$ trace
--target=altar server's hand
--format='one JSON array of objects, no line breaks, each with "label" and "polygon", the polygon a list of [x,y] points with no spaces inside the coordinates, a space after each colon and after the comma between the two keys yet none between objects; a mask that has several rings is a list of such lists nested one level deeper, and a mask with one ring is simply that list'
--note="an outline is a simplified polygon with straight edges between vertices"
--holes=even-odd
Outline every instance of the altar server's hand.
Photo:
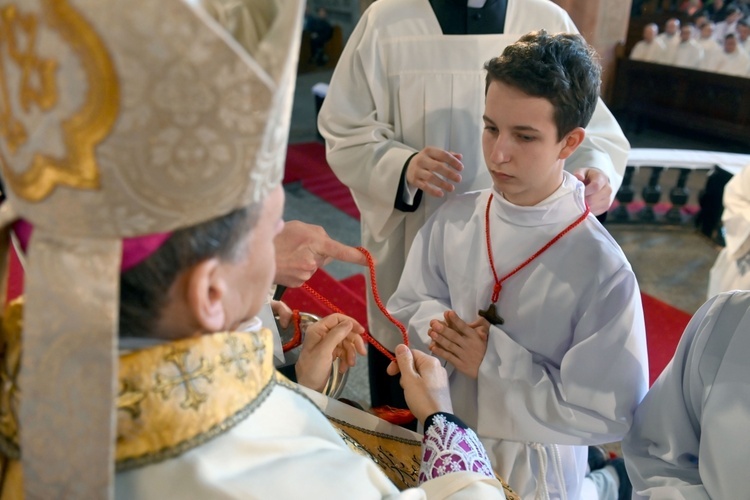
[{"label": "altar server's hand", "polygon": [[489,329],[489,323],[482,317],[471,323],[466,323],[453,311],[446,311],[444,315],[445,321],[434,320],[430,321],[430,330],[428,334],[433,341],[429,347],[433,354],[451,363],[460,372],[474,379],[478,377],[479,368],[486,352]]},{"label": "altar server's hand", "polygon": [[405,399],[409,408],[416,418],[422,423],[431,415],[437,412],[453,413],[449,389],[447,372],[436,358],[420,351],[410,349],[405,345],[401,344],[395,349],[396,362],[391,362],[387,369],[388,375],[395,375],[401,373],[400,385],[404,390]]},{"label": "altar server's hand", "polygon": [[360,251],[355,248],[331,239],[322,227],[297,221],[285,222],[283,230],[274,240],[275,247],[276,267],[275,283],[289,287],[299,287],[313,275],[317,269],[335,259],[365,266],[367,265],[367,259]]},{"label": "altar server's hand", "polygon": [[446,192],[451,193],[455,188],[455,184],[461,183],[461,176],[459,172],[463,171],[462,154],[449,152],[435,147],[427,147],[411,158],[407,167],[406,180],[410,185],[419,189],[430,195],[437,197],[443,197]]},{"label": "altar server's hand", "polygon": [[598,169],[594,168],[579,168],[572,174],[585,184],[585,199],[591,210],[594,215],[599,215],[605,212],[609,209],[612,190],[608,176]]},{"label": "altar server's hand", "polygon": [[298,383],[306,387],[319,391],[323,390],[329,378],[333,359],[340,358],[339,370],[342,374],[350,367],[355,365],[357,354],[366,355],[366,350],[364,340],[360,335],[366,330],[355,320],[342,314],[332,314],[307,327],[299,358],[295,366]]}]

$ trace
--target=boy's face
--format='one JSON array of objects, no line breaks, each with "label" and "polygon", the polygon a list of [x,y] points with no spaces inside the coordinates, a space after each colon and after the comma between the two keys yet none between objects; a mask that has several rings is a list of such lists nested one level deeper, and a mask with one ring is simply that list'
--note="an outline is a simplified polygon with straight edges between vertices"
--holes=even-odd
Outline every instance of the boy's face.
[{"label": "boy's face", "polygon": [[577,128],[558,142],[553,104],[545,98],[528,96],[519,89],[494,80],[489,86],[485,100],[484,127],[482,142],[484,158],[496,189],[502,193],[507,201],[522,206],[534,206],[549,196],[562,184],[563,160],[573,152],[583,138],[583,128]]}]

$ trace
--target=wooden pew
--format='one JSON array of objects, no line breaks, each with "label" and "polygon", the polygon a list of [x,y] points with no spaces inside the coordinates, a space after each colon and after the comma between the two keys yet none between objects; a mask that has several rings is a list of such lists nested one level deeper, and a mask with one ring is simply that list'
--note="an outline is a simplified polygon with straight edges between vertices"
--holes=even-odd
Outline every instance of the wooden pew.
[{"label": "wooden pew", "polygon": [[623,57],[618,60],[616,71],[616,84],[611,105],[612,111],[622,117],[623,128],[637,131],[646,119],[653,120],[672,125],[678,128],[694,130],[704,134],[733,140],[750,146],[750,78],[737,77],[671,66],[631,60]]}]

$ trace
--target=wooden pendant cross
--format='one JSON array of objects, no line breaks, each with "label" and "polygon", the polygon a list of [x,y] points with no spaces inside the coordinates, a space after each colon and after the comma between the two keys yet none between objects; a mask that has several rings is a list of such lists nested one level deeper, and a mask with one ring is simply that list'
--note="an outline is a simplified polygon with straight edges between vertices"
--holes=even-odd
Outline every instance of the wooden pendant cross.
[{"label": "wooden pendant cross", "polygon": [[479,316],[485,318],[490,324],[495,325],[500,325],[504,324],[504,319],[497,314],[496,307],[492,302],[486,310],[479,310],[478,312]]}]

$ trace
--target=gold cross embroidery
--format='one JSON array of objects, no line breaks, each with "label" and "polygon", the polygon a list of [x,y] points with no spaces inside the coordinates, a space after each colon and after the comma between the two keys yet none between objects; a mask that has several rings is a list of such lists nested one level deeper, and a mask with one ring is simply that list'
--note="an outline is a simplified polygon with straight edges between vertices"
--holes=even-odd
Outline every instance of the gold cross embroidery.
[{"label": "gold cross embroidery", "polygon": [[244,380],[248,373],[243,367],[243,362],[249,365],[251,361],[250,354],[246,346],[238,340],[235,335],[229,335],[227,338],[227,342],[230,352],[229,356],[220,355],[220,364],[229,372],[233,364],[237,369],[237,373],[236,377],[240,380]]},{"label": "gold cross embroidery", "polygon": [[137,419],[140,415],[141,411],[140,404],[143,399],[145,399],[146,395],[143,391],[137,390],[133,383],[128,381],[123,381],[119,390],[117,400],[117,409],[125,411],[130,415],[132,419]]},{"label": "gold cross embroidery", "polygon": [[204,378],[210,383],[212,380],[211,375],[213,372],[214,368],[210,363],[206,364],[204,359],[201,357],[199,366],[195,370],[191,371],[187,368],[189,351],[186,349],[176,349],[164,357],[165,360],[173,363],[179,371],[179,375],[175,377],[169,377],[158,374],[156,376],[156,385],[153,391],[161,393],[164,400],[168,399],[170,394],[175,387],[183,386],[185,390],[185,400],[180,404],[183,409],[192,408],[196,410],[207,400],[208,396],[204,393],[199,392],[194,385],[193,381],[199,378]]}]

